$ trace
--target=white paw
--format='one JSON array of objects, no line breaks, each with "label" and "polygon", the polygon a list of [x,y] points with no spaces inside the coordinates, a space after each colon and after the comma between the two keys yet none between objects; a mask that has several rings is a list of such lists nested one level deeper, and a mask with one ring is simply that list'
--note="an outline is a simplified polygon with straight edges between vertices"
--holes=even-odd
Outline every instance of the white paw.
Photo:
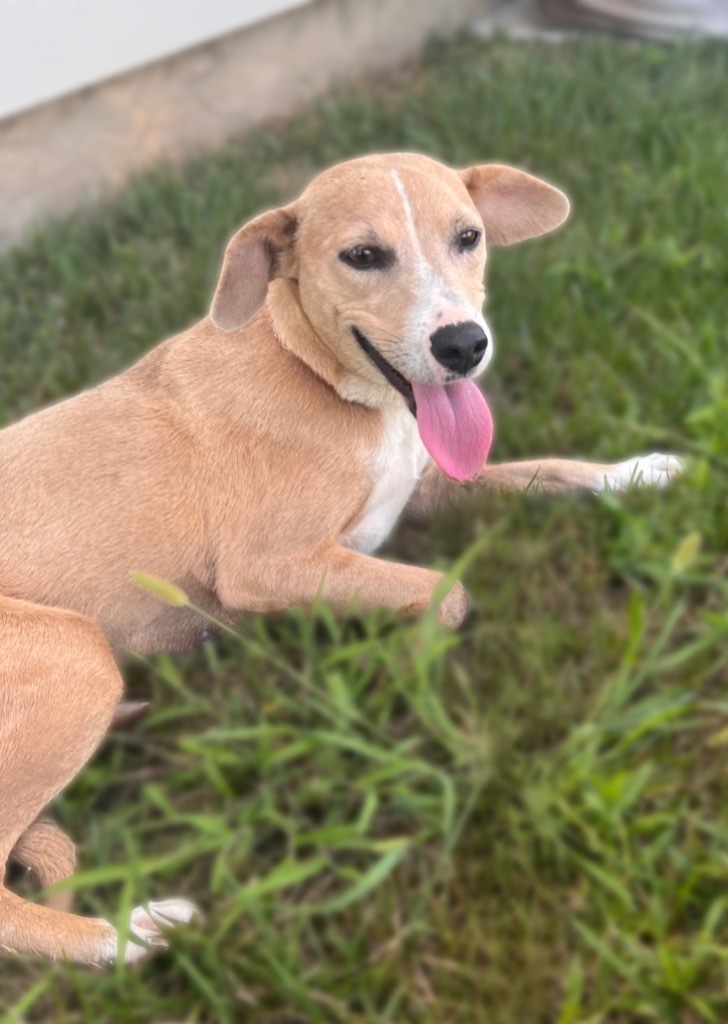
[{"label": "white paw", "polygon": [[194,903],[182,898],[174,898],[163,901],[151,902],[145,907],[139,905],[132,912],[130,921],[128,939],[123,948],[120,941],[116,953],[117,958],[129,963],[141,959],[154,949],[166,949],[169,944],[160,930],[160,926],[169,928],[181,923],[187,923],[200,913]]},{"label": "white paw", "polygon": [[684,463],[679,457],[669,454],[654,453],[647,455],[637,456],[622,462],[609,466],[603,474],[596,490],[601,491],[608,490],[621,491],[630,486],[651,486],[664,487],[684,471]]}]

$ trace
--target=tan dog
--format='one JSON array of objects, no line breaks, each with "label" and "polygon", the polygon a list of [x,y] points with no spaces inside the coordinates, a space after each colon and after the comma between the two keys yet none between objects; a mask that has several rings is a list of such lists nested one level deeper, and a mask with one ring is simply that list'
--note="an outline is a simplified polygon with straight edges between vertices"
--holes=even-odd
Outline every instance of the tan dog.
[{"label": "tan dog", "polygon": [[[508,166],[485,165],[458,172],[420,155],[366,156],[320,174],[294,204],[263,214],[241,229],[229,243],[209,318],[157,347],[128,371],[80,395],[29,417],[0,434],[0,867],[11,857],[34,868],[43,883],[58,881],[73,871],[73,848],[61,831],[37,816],[83,767],[106,732],[123,690],[112,648],[143,652],[192,648],[207,626],[192,608],[167,606],[133,585],[129,573],[138,569],[180,585],[198,607],[230,623],[246,610],[267,611],[311,602],[319,592],[338,609],[387,607],[408,614],[427,609],[440,573],[372,558],[404,510],[425,511],[477,486],[538,487],[546,490],[622,488],[636,476],[661,484],[680,468],[674,457],[655,455],[613,465],[551,460],[496,466],[484,465],[491,437],[490,413],[474,381],[493,355],[490,333],[481,313],[486,246],[513,243],[554,229],[567,217],[568,203],[561,191]],[[181,899],[134,910],[129,942],[122,948],[112,924],[28,903],[0,886],[0,948],[93,963],[144,955],[144,943],[164,945],[157,924],[189,919],[194,908]],[[439,604],[440,619],[455,628],[466,613],[466,594],[457,583]]]}]

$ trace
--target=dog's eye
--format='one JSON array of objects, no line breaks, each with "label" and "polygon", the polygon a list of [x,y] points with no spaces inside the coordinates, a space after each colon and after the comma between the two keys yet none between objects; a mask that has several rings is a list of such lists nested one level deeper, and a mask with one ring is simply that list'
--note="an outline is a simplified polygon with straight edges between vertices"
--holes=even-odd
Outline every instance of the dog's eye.
[{"label": "dog's eye", "polygon": [[392,254],[376,246],[357,246],[338,255],[341,260],[354,268],[363,270],[382,269],[390,265],[393,260]]},{"label": "dog's eye", "polygon": [[463,231],[458,234],[456,241],[456,245],[461,251],[475,248],[479,242],[481,237],[481,233],[478,229],[471,228]]}]

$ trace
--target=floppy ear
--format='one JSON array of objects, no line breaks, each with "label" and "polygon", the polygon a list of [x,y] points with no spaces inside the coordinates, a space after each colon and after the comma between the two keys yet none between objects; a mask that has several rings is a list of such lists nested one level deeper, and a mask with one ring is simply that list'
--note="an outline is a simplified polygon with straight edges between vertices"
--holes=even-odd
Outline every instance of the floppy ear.
[{"label": "floppy ear", "polygon": [[265,301],[269,281],[275,277],[292,275],[294,265],[294,247],[297,219],[294,206],[269,211],[260,215],[240,229],[232,238],[226,248],[222,269],[211,305],[210,316],[216,326],[226,331],[233,331],[246,323]]},{"label": "floppy ear", "polygon": [[505,165],[488,164],[468,168],[459,173],[484,222],[487,244],[508,245],[549,232],[559,226],[567,217],[569,210],[569,201],[561,191],[534,176]]}]

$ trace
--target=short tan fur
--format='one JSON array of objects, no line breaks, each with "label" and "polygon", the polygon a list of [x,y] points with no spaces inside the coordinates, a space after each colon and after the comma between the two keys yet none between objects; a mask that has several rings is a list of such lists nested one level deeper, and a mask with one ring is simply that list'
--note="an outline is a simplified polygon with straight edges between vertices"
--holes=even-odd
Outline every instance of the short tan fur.
[{"label": "short tan fur", "polygon": [[[197,607],[229,623],[247,611],[267,611],[308,604],[319,594],[339,610],[385,607],[412,615],[425,610],[442,575],[430,570],[373,557],[405,508],[420,515],[482,487],[621,488],[635,478],[661,485],[680,469],[672,456],[650,455],[609,466],[555,459],[485,467],[464,486],[445,476],[427,453],[407,396],[410,383],[443,389],[457,376],[473,379],[487,367],[494,345],[482,312],[486,246],[510,244],[552,230],[566,218],[569,202],[555,187],[514,168],[490,164],[457,171],[423,156],[396,154],[355,159],[322,172],[293,204],[258,216],[232,236],[208,317],[157,347],[121,375],[0,431],[0,867],[12,858],[35,871],[42,884],[56,883],[74,871],[73,845],[41,812],[88,761],[110,725],[123,690],[116,652],[191,649],[208,625],[194,610],[165,605],[133,584],[130,573],[137,569],[180,585]],[[138,958],[149,945],[164,945],[159,926],[189,919],[195,908],[176,898],[134,910],[124,948],[110,922],[72,915],[65,899],[50,907],[31,904],[0,885],[0,949],[91,963]],[[456,332],[464,323],[479,341],[474,364],[461,374],[442,364],[433,339],[443,326]],[[438,616],[455,628],[466,614],[466,594],[458,582],[442,600]]]}]

